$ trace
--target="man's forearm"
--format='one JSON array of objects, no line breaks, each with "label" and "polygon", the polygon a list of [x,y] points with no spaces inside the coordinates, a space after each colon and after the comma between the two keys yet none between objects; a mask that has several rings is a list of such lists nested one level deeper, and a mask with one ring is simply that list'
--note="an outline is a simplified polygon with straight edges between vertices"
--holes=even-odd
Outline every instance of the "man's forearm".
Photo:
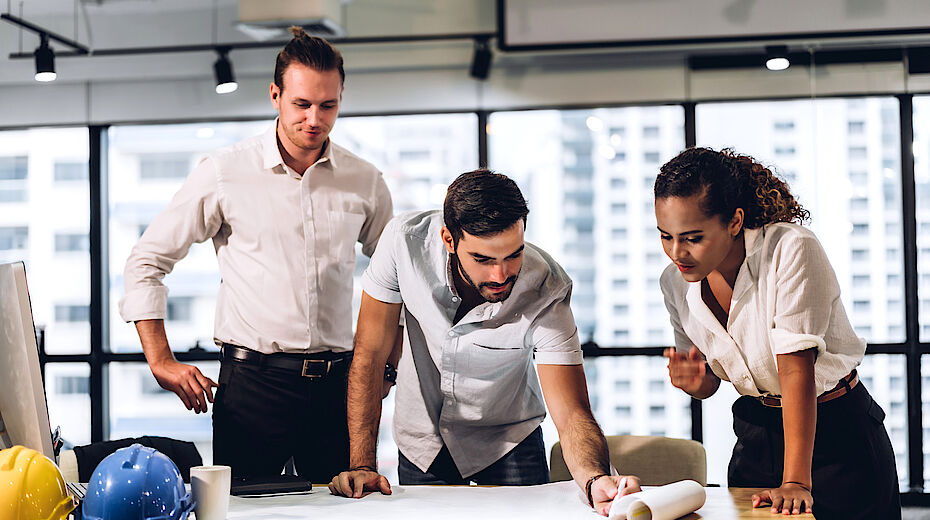
[{"label": "man's forearm", "polygon": [[164,320],[158,319],[138,320],[135,323],[145,357],[150,366],[167,361],[171,361],[175,359],[168,342],[164,325]]},{"label": "man's forearm", "polygon": [[609,453],[606,440],[598,424],[590,413],[578,413],[576,418],[568,422],[568,428],[560,434],[560,438],[564,459],[576,483],[582,488],[591,476],[598,474],[609,474]]},{"label": "man's forearm", "polygon": [[367,466],[374,468],[376,464],[377,438],[381,412],[381,382],[384,371],[384,362],[379,362],[370,355],[360,353],[357,349],[349,373],[347,396],[347,417],[350,445],[350,467]]}]

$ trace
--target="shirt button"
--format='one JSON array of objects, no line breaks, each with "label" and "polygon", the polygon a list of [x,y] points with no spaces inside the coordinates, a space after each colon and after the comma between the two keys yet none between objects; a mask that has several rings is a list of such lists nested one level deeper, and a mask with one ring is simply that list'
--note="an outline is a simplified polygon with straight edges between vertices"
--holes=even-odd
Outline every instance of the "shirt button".
[{"label": "shirt button", "polygon": [[456,303],[459,302],[459,298],[457,296],[453,296],[452,298],[452,302]]},{"label": "shirt button", "polygon": [[453,337],[455,336],[455,332],[450,330],[448,333],[448,336]]}]

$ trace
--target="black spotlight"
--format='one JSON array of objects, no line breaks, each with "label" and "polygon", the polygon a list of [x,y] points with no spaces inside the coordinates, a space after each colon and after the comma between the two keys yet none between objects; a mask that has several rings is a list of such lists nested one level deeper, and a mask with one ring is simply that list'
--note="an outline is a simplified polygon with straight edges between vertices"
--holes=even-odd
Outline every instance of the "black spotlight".
[{"label": "black spotlight", "polygon": [[791,65],[788,56],[788,47],[783,45],[777,46],[766,46],[765,66],[768,70],[775,71],[785,70]]},{"label": "black spotlight", "polygon": [[54,81],[57,77],[54,66],[54,51],[49,47],[48,40],[48,36],[44,33],[40,33],[41,41],[40,46],[34,51],[36,70],[35,77],[35,81],[46,82]]},{"label": "black spotlight", "polygon": [[489,75],[492,58],[492,55],[489,44],[488,39],[475,39],[474,52],[470,72],[470,77],[480,80],[486,80]]},{"label": "black spotlight", "polygon": [[220,56],[214,64],[214,69],[216,82],[216,86],[215,90],[217,94],[224,94],[233,92],[237,90],[238,85],[234,77],[231,63],[227,56],[229,48],[220,48],[216,50]]}]

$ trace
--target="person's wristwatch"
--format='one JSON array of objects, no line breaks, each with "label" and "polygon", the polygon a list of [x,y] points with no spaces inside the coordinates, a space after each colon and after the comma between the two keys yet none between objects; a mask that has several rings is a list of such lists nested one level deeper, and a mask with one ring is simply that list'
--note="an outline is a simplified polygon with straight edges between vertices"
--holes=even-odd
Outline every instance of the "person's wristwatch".
[{"label": "person's wristwatch", "polygon": [[397,370],[395,366],[390,363],[386,363],[384,373],[384,380],[389,382],[392,384],[396,384]]}]

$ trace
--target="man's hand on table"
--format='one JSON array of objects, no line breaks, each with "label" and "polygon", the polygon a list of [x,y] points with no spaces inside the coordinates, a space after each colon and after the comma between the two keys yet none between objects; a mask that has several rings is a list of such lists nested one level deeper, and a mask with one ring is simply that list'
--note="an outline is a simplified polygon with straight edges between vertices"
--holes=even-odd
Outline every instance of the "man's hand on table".
[{"label": "man's hand on table", "polygon": [[[593,501],[593,506],[596,511],[603,516],[607,516],[613,500],[618,499],[625,495],[641,491],[639,478],[634,476],[617,476],[605,476],[597,479],[591,486],[591,497]],[[618,489],[622,479],[625,479],[624,489]]]},{"label": "man's hand on table", "polygon": [[392,493],[390,485],[386,477],[376,472],[365,469],[343,471],[332,479],[328,486],[332,494],[342,496],[353,498],[360,498],[374,491],[379,491],[383,494],[388,495]]}]

